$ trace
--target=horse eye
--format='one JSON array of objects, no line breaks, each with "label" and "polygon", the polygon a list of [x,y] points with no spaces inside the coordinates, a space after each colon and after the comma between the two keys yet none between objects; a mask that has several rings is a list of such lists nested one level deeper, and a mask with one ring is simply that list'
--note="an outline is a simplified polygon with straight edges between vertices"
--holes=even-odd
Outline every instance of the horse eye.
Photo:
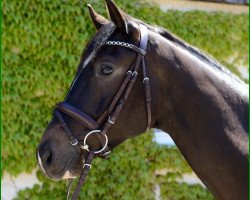
[{"label": "horse eye", "polygon": [[113,72],[113,68],[111,66],[107,65],[102,65],[100,70],[100,74],[103,75],[109,75]]}]

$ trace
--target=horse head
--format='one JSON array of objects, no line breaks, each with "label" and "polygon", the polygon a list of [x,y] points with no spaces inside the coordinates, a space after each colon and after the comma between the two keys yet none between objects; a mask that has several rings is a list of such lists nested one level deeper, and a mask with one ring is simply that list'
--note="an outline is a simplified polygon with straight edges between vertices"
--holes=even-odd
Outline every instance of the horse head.
[{"label": "horse head", "polygon": [[[89,149],[98,152],[102,147],[102,140],[108,146],[109,150],[113,148],[127,139],[144,132],[148,126],[152,126],[154,122],[151,118],[151,111],[147,113],[147,103],[145,103],[145,94],[143,81],[148,83],[148,77],[143,77],[144,70],[140,67],[145,53],[140,47],[141,35],[141,29],[139,24],[128,15],[121,11],[112,1],[106,0],[107,6],[110,15],[111,21],[97,14],[90,5],[88,5],[92,21],[97,30],[97,32],[87,45],[82,55],[78,69],[67,96],[65,98],[63,103],[57,105],[57,112],[59,116],[54,115],[43,135],[37,150],[37,158],[40,166],[45,174],[54,179],[70,178],[78,176],[82,169],[86,156],[86,152],[80,153],[76,150],[74,141],[69,140],[69,136],[80,143],[85,142]],[[112,125],[102,139],[96,137],[96,134],[90,134],[86,137],[91,129],[104,128],[105,124]],[[124,108],[115,118],[116,122],[111,121],[110,117],[115,117],[110,115],[116,115],[117,106],[122,103]],[[83,116],[85,123],[77,120]],[[148,114],[150,114],[150,125],[147,119]],[[134,82],[137,77],[142,81]],[[76,111],[72,115],[72,110]],[[66,128],[70,132],[68,135]],[[147,102],[151,101],[148,97]],[[87,126],[90,122],[90,127]],[[68,127],[65,128],[63,124]]]}]

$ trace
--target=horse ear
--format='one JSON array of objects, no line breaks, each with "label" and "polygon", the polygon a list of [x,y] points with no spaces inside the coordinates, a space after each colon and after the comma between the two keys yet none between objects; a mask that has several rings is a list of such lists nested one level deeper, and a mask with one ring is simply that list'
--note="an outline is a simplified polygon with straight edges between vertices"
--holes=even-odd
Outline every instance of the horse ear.
[{"label": "horse ear", "polygon": [[128,33],[127,25],[127,21],[126,19],[127,15],[117,7],[115,3],[111,0],[105,0],[109,13],[111,19],[118,28],[123,32]]},{"label": "horse ear", "polygon": [[96,13],[96,11],[92,8],[90,4],[87,4],[91,18],[94,25],[96,29],[97,30],[98,30],[104,25],[105,25],[109,23],[109,20],[106,19],[100,15]]}]

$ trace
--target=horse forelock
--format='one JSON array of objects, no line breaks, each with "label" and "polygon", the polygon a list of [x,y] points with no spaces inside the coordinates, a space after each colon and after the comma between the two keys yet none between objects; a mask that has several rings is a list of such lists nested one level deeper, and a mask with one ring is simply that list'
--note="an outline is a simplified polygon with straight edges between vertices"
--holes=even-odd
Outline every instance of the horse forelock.
[{"label": "horse forelock", "polygon": [[79,73],[84,66],[86,60],[90,61],[95,58],[96,54],[98,51],[105,43],[110,37],[113,33],[115,29],[115,25],[111,22],[110,22],[99,29],[89,42],[87,44],[81,56],[81,58],[80,62],[78,66],[77,73]]}]

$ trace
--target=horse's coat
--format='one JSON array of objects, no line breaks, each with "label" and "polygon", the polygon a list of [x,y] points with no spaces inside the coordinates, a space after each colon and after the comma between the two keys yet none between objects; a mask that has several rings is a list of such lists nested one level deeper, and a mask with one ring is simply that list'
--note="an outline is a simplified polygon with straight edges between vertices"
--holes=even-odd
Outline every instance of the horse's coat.
[{"label": "horse's coat", "polygon": [[[131,43],[138,46],[138,23],[146,25],[149,31],[149,41],[145,58],[152,92],[152,123],[154,127],[169,133],[191,167],[217,199],[226,200],[243,200],[248,199],[248,87],[222,66],[205,54],[185,43],[164,29],[151,26],[130,17],[119,10],[112,1],[106,0],[111,18],[113,22],[109,22],[95,13],[90,14],[98,31],[97,34],[89,44],[83,54],[79,65],[77,75],[65,100],[97,120],[102,112],[106,109],[123,81],[125,74],[135,57],[135,53],[126,49],[117,47],[106,47],[99,44],[109,39]],[[38,147],[38,160],[41,156],[39,164],[43,167],[47,175],[55,179],[60,179],[65,175],[75,176],[80,174],[82,164],[74,149],[69,142],[58,120],[53,118],[45,132]],[[144,101],[144,92],[142,83],[137,81],[116,123],[107,134],[109,141],[109,145],[113,148],[128,138],[135,137],[144,131],[147,123],[146,107]],[[79,140],[83,140],[85,134],[88,130],[76,121],[68,116],[64,115],[66,121],[72,131]],[[90,135],[89,146],[94,149],[100,149],[99,141]],[[100,69],[106,66],[112,67],[113,72],[109,75],[105,76],[100,73]],[[104,39],[99,38],[104,33],[108,33]],[[94,56],[89,56],[94,52]]]}]

